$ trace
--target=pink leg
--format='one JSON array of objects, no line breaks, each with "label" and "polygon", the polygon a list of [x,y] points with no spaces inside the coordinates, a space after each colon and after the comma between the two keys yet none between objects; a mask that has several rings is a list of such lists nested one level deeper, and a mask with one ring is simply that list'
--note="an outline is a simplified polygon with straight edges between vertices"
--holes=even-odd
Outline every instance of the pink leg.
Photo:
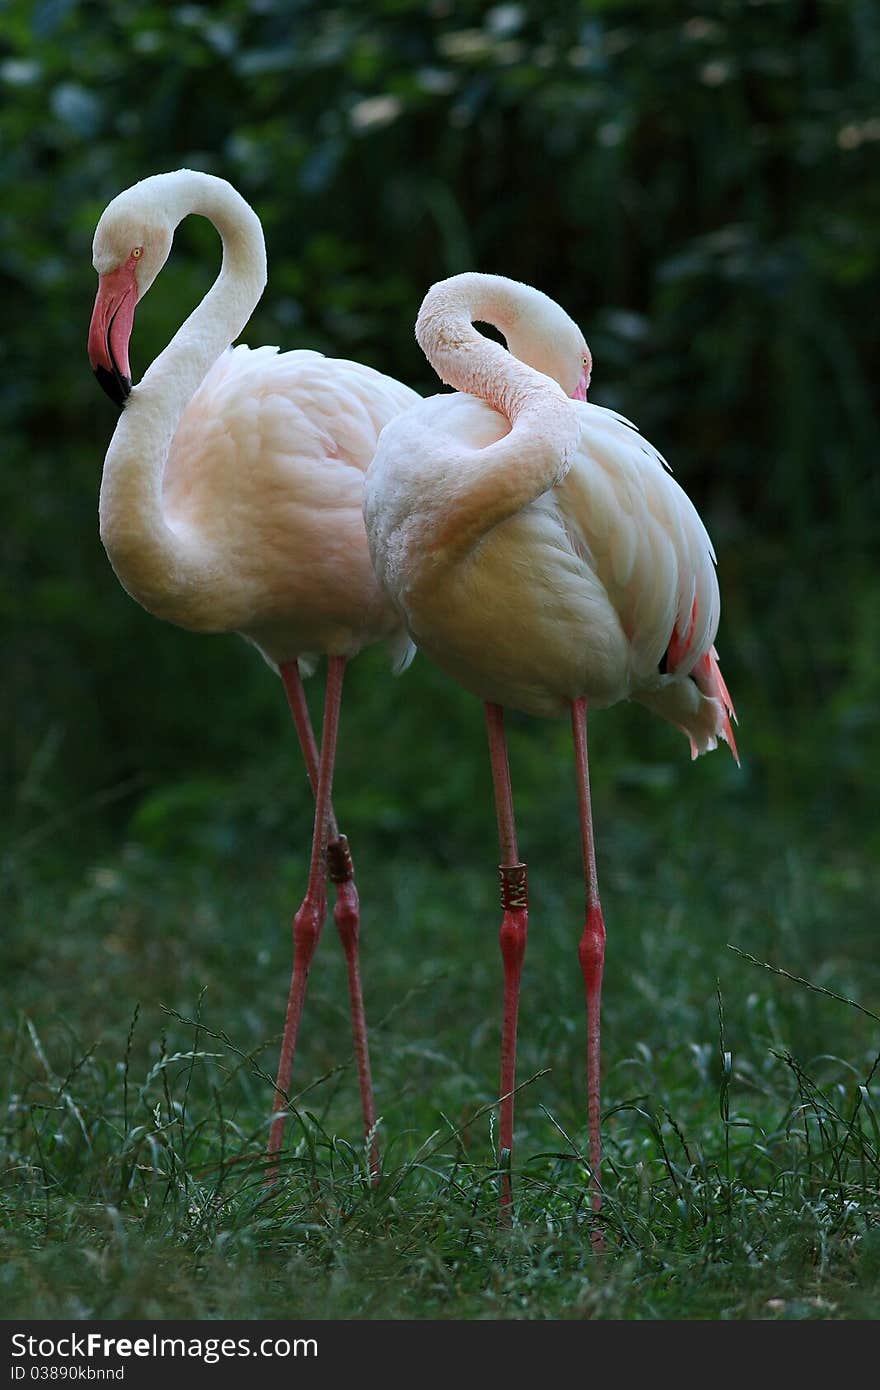
[{"label": "pink leg", "polygon": [[[519,861],[502,707],[486,702],[485,709],[502,862],[499,866],[503,915],[499,936],[504,970],[504,998],[501,1059],[499,1138],[499,1162],[509,1168],[512,1156],[517,1032],[521,974],[526,945],[528,914],[527,866]],[[512,1200],[510,1174],[508,1170],[503,1175],[500,1203],[501,1219],[509,1223]]]},{"label": "pink leg", "polygon": [[[589,1145],[593,1212],[599,1214],[602,1205],[600,1109],[600,1010],[606,934],[598,892],[589,780],[587,747],[586,700],[579,699],[572,702],[572,725],[574,740],[586,898],[586,920],[579,947],[579,957],[585,985],[587,1010],[587,1050]],[[604,1247],[603,1232],[596,1228],[591,1240],[596,1250]]]},{"label": "pink leg", "polygon": [[[294,919],[294,964],[273,1107],[274,1114],[269,1137],[267,1180],[271,1182],[277,1177],[277,1164],[272,1162],[280,1147],[298,1033],[308,975],[326,913],[325,874],[331,833],[338,850],[340,841],[332,809],[331,794],[345,658],[331,657],[328,661],[327,686],[321,756],[317,766],[317,777],[313,776],[317,751],[298,671],[292,672],[293,662],[283,668],[282,673],[316,798],[314,830],[308,885],[304,901]],[[347,958],[359,1075],[361,1082],[365,1124],[370,1132],[375,1123],[357,957],[358,911],[351,861],[346,842],[346,878],[339,884],[336,917]],[[378,1158],[374,1140],[371,1167],[375,1177],[378,1171]]]},{"label": "pink leg", "polygon": [[367,1033],[359,965],[359,900],[354,878],[354,868],[346,835],[338,835],[328,847],[328,875],[336,886],[337,899],[334,911],[334,918],[346,958],[354,1047],[359,1080],[365,1134],[370,1140],[370,1170],[373,1183],[377,1183],[381,1173],[380,1157],[375,1129],[376,1121]]},{"label": "pink leg", "polygon": [[[327,869],[329,877],[336,887],[335,921],[346,959],[354,1048],[359,1080],[365,1135],[372,1135],[370,1161],[371,1173],[376,1183],[381,1171],[377,1140],[374,1133],[376,1120],[366,1024],[359,967],[359,935],[360,921],[359,900],[354,877],[354,868],[347,837],[339,833],[331,802],[328,817]],[[283,665],[280,670],[314,794],[317,795],[319,756],[298,664],[294,661]],[[283,1129],[283,1115],[277,1124],[280,1133]],[[283,1056],[287,1040],[286,1036],[281,1050]]]}]

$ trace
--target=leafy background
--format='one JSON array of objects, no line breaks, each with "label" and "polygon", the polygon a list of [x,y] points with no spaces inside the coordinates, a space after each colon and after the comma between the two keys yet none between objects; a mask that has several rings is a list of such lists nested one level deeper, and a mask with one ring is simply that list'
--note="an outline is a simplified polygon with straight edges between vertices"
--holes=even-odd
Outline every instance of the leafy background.
[{"label": "leafy background", "polygon": [[[625,957],[678,973],[707,1029],[716,974],[738,993],[743,1034],[756,981],[724,952],[727,939],[860,997],[878,986],[871,906],[877,892],[880,671],[878,656],[877,282],[880,13],[870,0],[569,1],[507,4],[260,0],[174,5],[116,0],[10,0],[0,15],[0,204],[2,495],[4,882],[12,925],[4,947],[11,1013],[49,1028],[104,1029],[119,1055],[138,988],[187,1011],[203,981],[251,1044],[275,1027],[283,917],[300,892],[310,818],[304,779],[277,682],[241,641],[182,634],[142,613],[118,587],[97,538],[96,489],[115,414],[91,379],[84,346],[95,283],[89,243],[109,198],[145,174],[188,165],[228,177],[258,210],[268,239],[270,283],[244,338],[362,359],[429,393],[435,386],[411,335],[418,304],[432,281],[470,267],[511,275],[554,295],[582,325],[596,360],[591,399],[623,411],[663,451],[706,520],[717,547],[724,610],[718,646],[740,717],[741,772],[722,754],[689,766],[681,736],[629,708],[597,716],[591,733],[602,866]],[[373,936],[388,1000],[442,967],[487,991],[472,1002],[467,1045],[491,1078],[494,1055],[490,791],[479,708],[420,660],[398,683],[369,652],[351,669],[337,776],[339,810],[376,892],[393,890],[398,936]],[[523,840],[545,917],[562,910],[561,882],[578,883],[567,730],[514,719],[514,771]],[[138,315],[131,358],[137,376],[217,273],[218,245],[208,226],[181,226],[172,258]],[[619,965],[620,1050],[651,1034],[655,1005],[631,997]],[[559,980],[574,973],[575,920],[553,926]],[[697,905],[671,959],[650,935],[669,932],[687,896]],[[816,1043],[809,1009],[788,1018],[789,1042]],[[560,1027],[577,1037],[574,992]],[[552,996],[537,1043],[554,1033]],[[868,1034],[840,1042],[870,1053]]]}]

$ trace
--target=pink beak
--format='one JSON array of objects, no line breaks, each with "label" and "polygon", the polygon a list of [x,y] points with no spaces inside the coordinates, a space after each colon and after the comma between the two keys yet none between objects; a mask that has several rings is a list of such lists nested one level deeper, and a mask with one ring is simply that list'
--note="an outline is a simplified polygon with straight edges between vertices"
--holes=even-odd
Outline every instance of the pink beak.
[{"label": "pink beak", "polygon": [[128,351],[138,293],[138,286],[133,263],[128,263],[99,277],[99,284],[88,335],[88,357],[99,383],[117,405],[122,406],[131,389],[131,375]]},{"label": "pink beak", "polygon": [[585,368],[582,372],[580,379],[576,388],[572,395],[572,399],[586,402],[590,375],[590,368]]}]

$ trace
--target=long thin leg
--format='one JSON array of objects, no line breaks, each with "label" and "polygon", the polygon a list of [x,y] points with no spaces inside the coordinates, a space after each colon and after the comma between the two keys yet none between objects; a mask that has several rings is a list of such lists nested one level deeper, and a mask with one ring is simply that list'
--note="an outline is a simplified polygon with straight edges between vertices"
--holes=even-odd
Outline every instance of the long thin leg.
[{"label": "long thin leg", "polygon": [[[375,1129],[376,1116],[359,963],[359,935],[360,921],[359,900],[354,877],[354,868],[347,838],[339,832],[331,802],[328,817],[327,867],[329,876],[336,888],[334,918],[346,958],[354,1049],[358,1074],[365,1134],[371,1136],[370,1167],[374,1182],[379,1179],[380,1162]],[[280,670],[313,792],[317,796],[319,756],[298,663],[294,660],[281,666]],[[283,1130],[283,1117],[278,1123],[279,1130]]]},{"label": "long thin leg", "polygon": [[512,1202],[510,1170],[512,1156],[517,1032],[521,974],[526,945],[528,916],[527,865],[519,861],[508,759],[502,707],[486,702],[485,709],[501,856],[499,870],[503,916],[499,935],[504,971],[504,996],[501,1059],[499,1138],[499,1162],[503,1170],[500,1204],[501,1219],[509,1222]]},{"label": "long thin leg", "polygon": [[[572,725],[575,753],[586,900],[586,920],[579,946],[579,957],[585,985],[587,1012],[587,1057],[589,1140],[592,1204],[593,1213],[599,1214],[602,1205],[600,1109],[600,1011],[606,935],[598,891],[589,781],[586,718],[586,701],[582,698],[572,702]],[[594,1248],[603,1249],[604,1239],[601,1230],[595,1229],[592,1238]]]},{"label": "long thin leg", "polygon": [[[283,664],[279,669],[302,752],[313,795],[317,796],[319,765],[319,752],[312,724],[298,662],[294,660]],[[329,818],[329,843],[339,836],[331,803]]]},{"label": "long thin leg", "polygon": [[354,1048],[358,1073],[365,1135],[370,1143],[370,1170],[373,1183],[378,1182],[381,1172],[367,1032],[359,964],[359,899],[354,877],[354,868],[346,836],[339,835],[328,847],[328,873],[336,888],[337,898],[334,910],[334,917],[346,959]]},{"label": "long thin leg", "polygon": [[308,883],[305,898],[294,919],[294,965],[276,1087],[268,1148],[267,1180],[271,1182],[277,1175],[277,1163],[273,1161],[281,1144],[291,1076],[308,975],[326,913],[325,878],[333,772],[345,662],[344,658],[330,657],[328,663],[323,732],[315,799],[315,817]]}]

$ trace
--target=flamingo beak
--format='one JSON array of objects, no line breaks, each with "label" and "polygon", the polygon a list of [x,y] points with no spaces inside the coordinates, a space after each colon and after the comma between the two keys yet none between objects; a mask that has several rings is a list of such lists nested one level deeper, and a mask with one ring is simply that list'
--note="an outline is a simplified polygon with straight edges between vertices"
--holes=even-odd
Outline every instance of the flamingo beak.
[{"label": "flamingo beak", "polygon": [[584,368],[575,391],[572,394],[572,399],[586,402],[590,376],[590,368]]},{"label": "flamingo beak", "polygon": [[122,407],[131,390],[131,375],[128,351],[138,293],[137,281],[133,264],[126,264],[99,277],[99,284],[88,335],[88,354],[90,363],[100,385],[118,406]]}]

